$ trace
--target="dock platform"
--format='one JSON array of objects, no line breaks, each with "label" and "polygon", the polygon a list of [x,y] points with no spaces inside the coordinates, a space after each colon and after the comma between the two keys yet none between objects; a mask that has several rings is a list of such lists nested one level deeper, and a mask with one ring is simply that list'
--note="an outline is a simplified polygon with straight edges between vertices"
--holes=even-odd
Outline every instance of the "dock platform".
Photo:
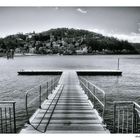
[{"label": "dock platform", "polygon": [[90,103],[87,96],[82,89],[79,82],[78,76],[76,72],[77,71],[64,71],[61,76],[59,81],[59,85],[49,97],[48,99],[44,101],[40,109],[38,109],[30,119],[30,124],[26,124],[24,128],[22,129],[20,133],[24,134],[29,133],[64,133],[93,133],[111,133],[106,128],[102,121],[102,120],[97,111],[93,107]]},{"label": "dock platform", "polygon": [[[99,75],[114,76],[120,76],[122,75],[122,71],[120,70],[101,70],[95,69],[97,70],[75,70],[78,75],[92,75],[90,76],[94,75],[92,76]],[[63,72],[63,70],[20,70],[22,71],[18,71],[18,75],[61,75]]]}]

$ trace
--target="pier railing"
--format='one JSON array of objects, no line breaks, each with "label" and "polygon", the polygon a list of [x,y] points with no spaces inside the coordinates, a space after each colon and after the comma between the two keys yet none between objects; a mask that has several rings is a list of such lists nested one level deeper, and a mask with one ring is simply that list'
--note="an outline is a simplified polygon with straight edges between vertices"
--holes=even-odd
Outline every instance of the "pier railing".
[{"label": "pier railing", "polygon": [[82,77],[79,77],[79,80],[82,87],[85,92],[85,93],[88,97],[88,98],[91,102],[94,108],[98,110],[99,113],[103,119],[103,123],[104,121],[105,110],[106,104],[106,95],[104,91],[92,83],[86,79]]},{"label": "pier railing", "polygon": [[114,118],[113,125],[114,133],[140,133],[140,104],[139,106],[136,102],[130,101],[115,101],[114,104]]},{"label": "pier railing", "polygon": [[11,101],[0,101],[0,133],[16,133],[16,120],[15,107],[15,103],[17,102]]},{"label": "pier railing", "polygon": [[42,102],[46,99],[48,99],[48,97],[52,92],[58,84],[60,76],[59,76],[52,78],[48,81],[42,84],[43,85],[36,86],[36,87],[31,89],[26,92],[25,99],[25,105],[26,115],[28,120],[28,124],[29,122],[30,124],[29,119],[32,114],[37,108],[41,108],[41,106]]}]

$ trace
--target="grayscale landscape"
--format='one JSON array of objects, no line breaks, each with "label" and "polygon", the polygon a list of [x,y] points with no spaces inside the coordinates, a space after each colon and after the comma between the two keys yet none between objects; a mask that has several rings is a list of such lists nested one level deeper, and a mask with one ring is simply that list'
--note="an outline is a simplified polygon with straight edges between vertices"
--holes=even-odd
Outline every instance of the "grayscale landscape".
[{"label": "grayscale landscape", "polygon": [[140,16],[140,7],[0,7],[0,94],[0,133],[77,133],[105,133],[109,134],[116,133],[140,133],[140,105],[140,97],[139,93],[140,89]]}]

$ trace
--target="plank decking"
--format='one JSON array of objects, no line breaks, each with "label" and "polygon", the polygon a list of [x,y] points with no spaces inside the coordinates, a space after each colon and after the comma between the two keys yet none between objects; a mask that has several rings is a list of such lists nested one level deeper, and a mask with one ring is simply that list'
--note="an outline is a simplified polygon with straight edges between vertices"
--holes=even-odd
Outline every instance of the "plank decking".
[{"label": "plank decking", "polygon": [[49,96],[49,99],[44,101],[43,105],[42,103],[42,108],[37,110],[30,120],[31,121],[31,125],[27,124],[26,125],[21,131],[20,133],[42,133],[40,132],[47,133],[109,133],[109,132],[105,127],[102,122],[102,120],[99,116],[96,110],[94,109],[93,108],[88,100],[88,97],[84,93],[79,83],[78,77],[76,72],[74,71],[64,71],[60,79],[58,88],[57,88],[51,96]]}]

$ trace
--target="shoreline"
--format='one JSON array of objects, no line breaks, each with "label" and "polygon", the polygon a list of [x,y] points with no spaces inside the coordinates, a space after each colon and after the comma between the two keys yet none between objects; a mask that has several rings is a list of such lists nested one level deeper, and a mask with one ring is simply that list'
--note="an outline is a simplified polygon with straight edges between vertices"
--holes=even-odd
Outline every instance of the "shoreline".
[{"label": "shoreline", "polygon": [[[14,57],[20,57],[33,56],[109,56],[109,55],[113,56],[114,55],[114,56],[118,55],[121,56],[126,55],[124,56],[131,55],[135,55],[136,56],[140,54],[130,54],[132,53],[128,54],[75,54],[70,55],[68,54],[64,55],[54,54],[37,54],[25,53],[27,54],[22,55],[24,54],[15,54]],[[2,56],[0,56],[0,58],[6,58],[6,55]]]}]

